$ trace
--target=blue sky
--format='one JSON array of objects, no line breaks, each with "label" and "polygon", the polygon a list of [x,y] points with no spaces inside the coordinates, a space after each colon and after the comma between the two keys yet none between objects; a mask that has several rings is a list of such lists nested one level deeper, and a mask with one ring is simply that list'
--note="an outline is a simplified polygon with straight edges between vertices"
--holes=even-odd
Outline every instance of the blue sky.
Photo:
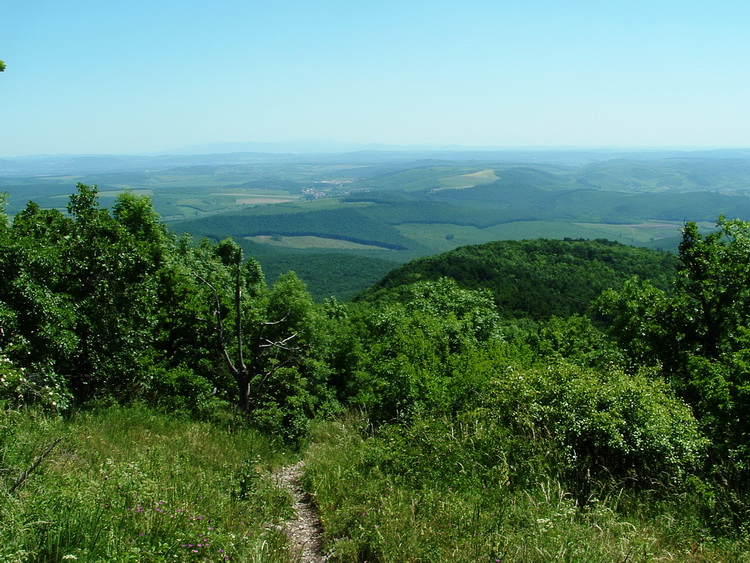
[{"label": "blue sky", "polygon": [[708,2],[673,1],[421,0],[276,1],[192,0],[4,0],[0,15],[0,57],[8,66],[0,76],[0,156],[73,153],[148,153],[208,142],[272,142],[308,139],[405,145],[527,147],[750,147],[750,2],[715,0]]}]

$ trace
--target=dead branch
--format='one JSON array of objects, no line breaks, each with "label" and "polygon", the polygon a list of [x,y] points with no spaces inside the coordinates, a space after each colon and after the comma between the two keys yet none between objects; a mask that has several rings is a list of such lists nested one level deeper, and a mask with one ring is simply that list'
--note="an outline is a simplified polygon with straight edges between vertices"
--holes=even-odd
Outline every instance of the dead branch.
[{"label": "dead branch", "polygon": [[261,348],[276,348],[281,349],[287,351],[296,351],[297,348],[286,346],[287,343],[297,337],[299,333],[296,333],[282,340],[278,341],[272,341],[268,339],[264,339],[266,343],[258,345]]},{"label": "dead branch", "polygon": [[219,342],[224,358],[233,374],[237,374],[238,370],[232,361],[225,342],[224,335],[223,324],[220,311],[221,307],[219,294],[215,287],[207,280],[203,277],[196,273],[193,273],[194,277],[211,289],[216,303],[216,308],[214,312],[214,316],[216,320],[217,334]]},{"label": "dead branch", "polygon": [[31,466],[14,482],[9,492],[12,493],[22,485],[32,473],[36,470],[46,457],[63,439],[63,437],[59,437],[49,446],[45,449]]}]

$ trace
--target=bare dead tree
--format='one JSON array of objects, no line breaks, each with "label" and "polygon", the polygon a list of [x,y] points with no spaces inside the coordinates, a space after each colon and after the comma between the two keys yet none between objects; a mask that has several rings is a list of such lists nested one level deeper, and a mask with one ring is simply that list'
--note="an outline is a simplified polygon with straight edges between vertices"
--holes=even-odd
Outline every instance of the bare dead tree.
[{"label": "bare dead tree", "polygon": [[280,340],[273,340],[265,337],[267,328],[282,324],[287,320],[288,314],[276,321],[263,321],[259,323],[249,346],[250,354],[249,362],[245,357],[245,340],[243,332],[242,290],[243,284],[241,268],[241,253],[238,253],[233,301],[235,313],[235,332],[236,350],[233,358],[225,335],[224,322],[222,318],[220,293],[213,284],[201,275],[194,273],[195,278],[208,287],[213,294],[215,307],[212,314],[215,320],[215,330],[222,355],[236,383],[238,391],[238,404],[244,410],[250,410],[253,395],[251,385],[255,379],[256,392],[280,368],[288,364],[288,357],[281,361],[274,362],[263,371],[262,359],[272,350],[288,352],[287,356],[298,350],[290,344],[299,334],[294,333]]}]

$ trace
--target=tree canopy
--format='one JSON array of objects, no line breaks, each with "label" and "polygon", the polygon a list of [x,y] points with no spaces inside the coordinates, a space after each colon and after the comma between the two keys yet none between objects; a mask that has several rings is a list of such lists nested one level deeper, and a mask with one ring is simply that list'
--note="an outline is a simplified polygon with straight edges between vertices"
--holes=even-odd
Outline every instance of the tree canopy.
[{"label": "tree canopy", "polygon": [[420,258],[392,271],[371,288],[358,296],[359,300],[372,301],[388,299],[399,300],[407,287],[414,282],[450,278],[466,289],[488,289],[501,315],[507,318],[528,317],[538,319],[586,313],[590,305],[604,289],[621,287],[633,275],[650,280],[659,287],[667,289],[676,275],[677,257],[665,252],[627,246],[606,240],[561,240],[537,239],[520,241],[501,241],[463,247],[439,255]]}]

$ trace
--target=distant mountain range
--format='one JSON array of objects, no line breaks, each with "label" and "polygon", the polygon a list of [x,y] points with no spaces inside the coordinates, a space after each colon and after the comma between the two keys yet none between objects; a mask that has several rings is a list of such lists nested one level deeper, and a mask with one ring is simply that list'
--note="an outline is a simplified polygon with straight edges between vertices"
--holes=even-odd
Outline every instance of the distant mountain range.
[{"label": "distant mountain range", "polygon": [[185,146],[160,154],[177,155],[202,155],[236,153],[291,154],[333,154],[378,151],[393,153],[403,152],[410,153],[418,152],[437,153],[498,153],[530,155],[535,154],[548,156],[552,154],[598,154],[600,159],[620,158],[626,155],[641,158],[645,155],[656,155],[660,158],[679,156],[683,156],[687,153],[702,153],[704,157],[712,153],[725,156],[727,152],[739,152],[743,156],[750,156],[750,150],[732,149],[704,150],[677,148],[647,148],[531,147],[471,146],[452,144],[395,145],[391,144],[346,142],[323,140],[295,140],[280,142],[217,142]]},{"label": "distant mountain range", "polygon": [[254,153],[277,154],[309,154],[342,153],[365,151],[386,151],[391,152],[408,151],[443,151],[466,150],[456,146],[441,146],[429,145],[402,146],[372,143],[364,143],[342,142],[322,140],[296,140],[298,141],[274,142],[218,142],[186,146],[170,151],[164,154],[195,155],[201,155],[225,153]]},{"label": "distant mountain range", "polygon": [[579,166],[616,159],[647,160],[670,158],[750,158],[750,149],[685,150],[669,149],[620,149],[546,148],[512,148],[421,145],[408,146],[322,141],[292,141],[272,143],[249,142],[243,143],[215,143],[187,146],[160,154],[144,155],[104,155],[100,154],[56,155],[38,155],[22,157],[0,158],[0,176],[77,174],[85,174],[141,170],[152,171],[185,166],[256,164],[263,163],[371,164],[406,160],[410,161],[457,162],[486,162],[516,164],[534,164],[543,163],[570,166]]}]

